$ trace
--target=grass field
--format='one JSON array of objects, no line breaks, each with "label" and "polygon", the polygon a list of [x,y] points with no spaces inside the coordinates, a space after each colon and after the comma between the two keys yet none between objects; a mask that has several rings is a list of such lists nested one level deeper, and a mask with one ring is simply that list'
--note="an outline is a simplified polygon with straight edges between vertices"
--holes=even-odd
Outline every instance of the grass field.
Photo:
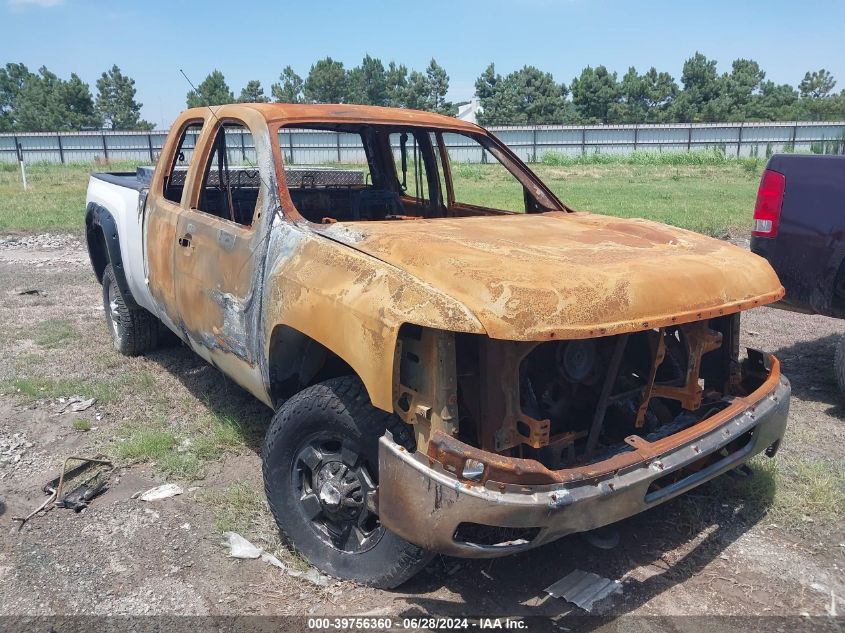
[{"label": "grass field", "polygon": [[[748,232],[760,173],[766,159],[733,160],[716,153],[689,154],[659,154],[640,153],[627,156],[591,155],[575,160],[553,155],[547,155],[542,163],[531,166],[548,186],[566,203],[575,209],[624,217],[644,217],[720,237]],[[91,164],[57,165],[35,164],[27,167],[29,189],[23,192],[18,165],[3,163],[0,167],[0,231],[23,231],[82,232],[85,192],[89,173],[96,168]],[[491,165],[455,164],[453,168],[456,191],[463,200],[507,208],[521,200],[521,190],[505,182],[502,171]],[[111,171],[132,170],[135,164],[116,164],[107,168]]]}]

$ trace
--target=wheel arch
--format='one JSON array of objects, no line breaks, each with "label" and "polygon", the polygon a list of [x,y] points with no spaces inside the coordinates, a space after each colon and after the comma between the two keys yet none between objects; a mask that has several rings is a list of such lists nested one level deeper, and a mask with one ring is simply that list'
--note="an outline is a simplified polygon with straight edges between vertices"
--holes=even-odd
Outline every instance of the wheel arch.
[{"label": "wheel arch", "polygon": [[124,270],[120,246],[119,235],[116,221],[108,209],[94,202],[89,202],[86,209],[85,223],[86,227],[86,239],[90,261],[98,281],[102,284],[103,272],[107,264],[111,263],[117,283],[125,301],[133,308],[139,307],[129,288]]},{"label": "wheel arch", "polygon": [[295,328],[285,324],[277,324],[273,329],[270,337],[267,356],[269,380],[268,391],[275,408],[287,398],[307,387],[321,381],[345,375],[354,375],[366,385],[360,374],[343,358],[315,339]]}]

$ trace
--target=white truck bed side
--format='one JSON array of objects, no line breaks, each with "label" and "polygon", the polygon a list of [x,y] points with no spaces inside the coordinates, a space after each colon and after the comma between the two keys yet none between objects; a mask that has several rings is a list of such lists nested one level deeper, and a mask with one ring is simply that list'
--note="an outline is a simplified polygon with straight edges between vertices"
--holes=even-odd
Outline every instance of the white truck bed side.
[{"label": "white truck bed side", "polygon": [[136,302],[154,314],[158,314],[147,284],[143,209],[139,209],[139,199],[141,194],[139,190],[104,180],[95,175],[90,178],[86,196],[86,204],[92,202],[108,210],[113,217],[118,228],[121,257],[128,286]]}]

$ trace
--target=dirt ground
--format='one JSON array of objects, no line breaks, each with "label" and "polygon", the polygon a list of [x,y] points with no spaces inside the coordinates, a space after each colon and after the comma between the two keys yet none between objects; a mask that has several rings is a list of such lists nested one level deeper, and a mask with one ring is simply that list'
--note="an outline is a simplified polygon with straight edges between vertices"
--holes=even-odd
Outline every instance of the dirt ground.
[{"label": "dirt ground", "polygon": [[[840,495],[845,440],[843,398],[837,391],[832,369],[835,344],[845,327],[842,322],[762,308],[743,316],[743,344],[775,352],[794,387],[789,428],[782,450],[773,462],[794,465],[794,470],[774,468],[763,459],[754,465],[754,485],[727,477],[619,525],[621,544],[610,551],[595,549],[578,535],[521,555],[490,561],[470,561],[438,557],[418,576],[396,591],[380,591],[333,579],[323,588],[260,561],[231,559],[222,545],[222,526],[239,526],[243,535],[301,569],[303,564],[277,543],[265,506],[233,497],[233,485],[260,491],[260,430],[272,413],[182,346],[168,347],[142,358],[124,359],[110,349],[99,290],[82,245],[72,236],[0,237],[0,378],[6,386],[0,400],[0,615],[103,614],[247,614],[564,616],[584,613],[571,604],[547,595],[543,589],[577,568],[622,581],[623,592],[602,602],[597,611],[605,615],[833,615],[845,611],[845,530],[841,515],[823,508],[828,494]],[[25,516],[45,499],[41,489],[69,455],[111,454],[128,436],[154,421],[184,439],[203,435],[195,420],[233,416],[240,429],[259,429],[204,460],[192,479],[151,460],[123,457],[108,490],[80,514],[60,508],[32,519],[20,532],[11,517]],[[160,501],[144,502],[132,496],[167,480],[178,482],[185,494]],[[62,413],[62,397],[90,394],[98,400],[86,411]],[[793,489],[790,473],[796,473],[807,486]]]}]

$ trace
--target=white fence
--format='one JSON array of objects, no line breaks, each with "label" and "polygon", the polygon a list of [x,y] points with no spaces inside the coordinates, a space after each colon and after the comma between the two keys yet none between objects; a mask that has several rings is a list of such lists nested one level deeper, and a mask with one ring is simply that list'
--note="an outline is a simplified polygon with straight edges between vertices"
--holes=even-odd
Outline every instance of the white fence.
[{"label": "white fence", "polygon": [[[635,151],[680,152],[719,148],[731,156],[764,156],[774,152],[789,151],[845,154],[845,122],[768,122],[761,123],[565,126],[516,126],[490,127],[491,131],[526,162],[540,161],[547,152],[575,156],[591,153],[625,154]],[[73,163],[77,162],[156,161],[168,131],[138,132],[88,131],[78,132],[0,134],[0,163],[17,161],[19,147],[25,162]],[[279,140],[287,162],[294,164],[316,164],[328,162],[362,162],[364,153],[357,136],[344,133],[282,130]],[[481,160],[481,152],[462,148],[460,137],[445,140],[453,159],[474,162]],[[248,157],[254,155],[250,136],[234,134],[228,146]]]}]

